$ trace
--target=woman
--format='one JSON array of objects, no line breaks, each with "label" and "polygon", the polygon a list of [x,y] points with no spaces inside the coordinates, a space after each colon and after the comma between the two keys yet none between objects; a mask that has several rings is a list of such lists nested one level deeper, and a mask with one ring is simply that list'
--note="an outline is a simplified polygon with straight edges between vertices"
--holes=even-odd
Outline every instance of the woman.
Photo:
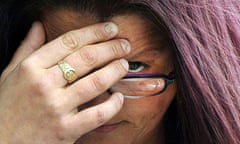
[{"label": "woman", "polygon": [[[88,0],[76,1],[52,0],[41,0],[37,2],[29,0],[24,2],[9,1],[5,7],[9,14],[8,21],[2,22],[1,53],[2,68],[6,66],[33,21],[38,20],[44,25],[35,22],[32,29],[16,53],[12,61],[1,76],[0,96],[1,100],[0,122],[4,125],[5,131],[0,131],[0,139],[5,138],[6,143],[64,143],[90,144],[94,143],[135,144],[179,143],[190,144],[240,144],[240,94],[239,41],[240,32],[237,27],[240,23],[239,10],[240,3],[236,1],[222,0],[200,0],[177,0],[127,1],[121,0],[107,1]],[[116,108],[108,103],[118,101],[114,98],[107,100],[111,94],[120,91],[125,97],[123,108],[120,101]],[[116,24],[112,28],[104,27],[111,34],[107,36],[99,30],[92,33],[91,29],[101,28],[109,25],[108,20]],[[92,107],[99,108],[105,112],[98,115],[99,120],[96,125],[96,114],[91,117]],[[75,90],[78,100],[73,96],[57,92],[59,88],[62,92],[67,89]],[[74,74],[66,78],[62,65],[74,70]],[[125,70],[119,64],[119,59],[123,57],[128,60],[129,64]],[[35,94],[31,99],[22,99],[27,97],[15,92],[20,88],[24,88],[25,95]],[[95,88],[87,83],[96,76],[101,74],[102,78],[95,79]],[[75,49],[76,37],[80,40],[77,51]],[[94,63],[97,51],[101,60]],[[115,48],[115,55],[110,55],[111,48]],[[70,51],[63,51],[64,47],[70,47]],[[84,62],[83,55],[85,55],[89,65]],[[126,74],[128,68],[128,73],[121,81],[116,82]],[[92,37],[91,33],[97,35],[97,40]],[[71,30],[76,30],[71,33],[63,34]],[[144,77],[144,81],[135,78]],[[44,70],[38,68],[45,65]],[[136,80],[128,82],[128,78]],[[107,63],[110,65],[99,68]],[[30,87],[26,90],[24,84]],[[63,63],[56,63],[64,59]],[[23,72],[30,72],[30,76]],[[145,91],[141,91],[146,84]],[[121,48],[127,49],[124,53]],[[75,69],[78,80],[75,78]],[[99,25],[91,25],[101,22]],[[114,71],[117,67],[120,71]],[[96,129],[97,125],[103,125]],[[16,100],[12,101],[14,95]],[[75,85],[75,89],[71,89]]]}]

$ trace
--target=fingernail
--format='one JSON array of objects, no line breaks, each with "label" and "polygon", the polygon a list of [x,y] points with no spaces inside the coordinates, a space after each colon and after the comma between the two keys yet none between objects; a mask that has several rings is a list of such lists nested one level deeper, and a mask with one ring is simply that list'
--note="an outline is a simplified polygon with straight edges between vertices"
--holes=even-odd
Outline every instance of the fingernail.
[{"label": "fingernail", "polygon": [[107,23],[105,26],[105,31],[112,36],[117,34],[118,32],[118,26],[116,24],[109,22],[111,23]]},{"label": "fingernail", "polygon": [[123,66],[126,70],[127,72],[129,68],[129,66],[128,62],[124,59],[121,59],[120,61]]},{"label": "fingernail", "polygon": [[121,45],[123,49],[124,47],[124,50],[128,53],[130,53],[131,49],[131,47],[128,41],[126,40],[121,40]]}]

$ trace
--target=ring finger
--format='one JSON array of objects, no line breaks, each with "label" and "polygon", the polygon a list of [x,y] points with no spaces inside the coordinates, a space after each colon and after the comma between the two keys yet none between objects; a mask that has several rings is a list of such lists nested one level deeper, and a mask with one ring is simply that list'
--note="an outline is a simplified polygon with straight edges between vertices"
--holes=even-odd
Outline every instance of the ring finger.
[{"label": "ring finger", "polygon": [[89,75],[74,83],[65,89],[61,89],[57,92],[60,94],[56,94],[59,99],[61,99],[64,104],[64,108],[68,111],[75,111],[73,110],[78,108],[77,107],[98,96],[103,93],[108,89],[115,83],[121,79],[128,72],[128,68],[129,66],[126,60],[122,59],[121,60],[117,60],[109,64],[103,68]]},{"label": "ring finger", "polygon": [[[116,39],[118,40],[113,40],[99,44],[91,45],[86,46],[73,53],[64,59],[64,61],[73,67],[75,70],[77,77],[81,77],[85,75],[91,71],[115,59],[120,58],[124,56],[130,52],[130,45],[128,41],[121,39]],[[68,82],[64,77],[62,71],[57,64],[55,66],[49,69],[48,73],[52,80],[52,84],[56,87],[61,87],[65,86]]]}]

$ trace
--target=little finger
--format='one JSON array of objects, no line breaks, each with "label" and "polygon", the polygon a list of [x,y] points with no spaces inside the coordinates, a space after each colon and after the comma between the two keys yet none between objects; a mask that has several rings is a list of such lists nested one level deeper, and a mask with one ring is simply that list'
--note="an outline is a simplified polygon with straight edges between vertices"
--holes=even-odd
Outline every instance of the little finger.
[{"label": "little finger", "polygon": [[75,115],[71,119],[68,126],[69,126],[69,133],[71,133],[76,136],[73,137],[79,137],[88,132],[102,125],[108,121],[119,112],[123,105],[124,99],[122,94],[120,93],[115,93],[106,101],[100,104],[93,107],[91,107],[80,112],[79,112]]},{"label": "little finger", "polygon": [[118,81],[127,74],[128,70],[128,63],[126,60],[122,59],[113,62],[105,67],[89,75],[74,83],[65,89],[64,96],[68,98],[65,104],[65,108],[70,110],[68,111],[75,111],[73,110],[78,108],[77,107],[91,100],[103,93],[108,89],[115,83]]}]

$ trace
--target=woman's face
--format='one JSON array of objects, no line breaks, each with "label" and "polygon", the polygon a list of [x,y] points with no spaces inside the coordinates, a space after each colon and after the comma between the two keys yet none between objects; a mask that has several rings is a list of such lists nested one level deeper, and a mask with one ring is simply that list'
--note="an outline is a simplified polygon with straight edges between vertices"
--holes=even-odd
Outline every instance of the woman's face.
[{"label": "woman's face", "polygon": [[[151,144],[164,143],[164,129],[163,118],[165,113],[174,97],[176,90],[176,86],[174,82],[161,94],[157,96],[133,100],[129,99],[125,99],[124,105],[121,111],[111,120],[101,127],[81,137],[76,143],[79,144],[144,144]],[[121,15],[115,16],[109,20],[115,22],[119,27],[120,32],[117,38],[122,38],[126,39],[131,43],[132,51],[126,58],[128,61],[135,62],[141,62],[145,65],[138,65],[130,66],[130,72],[153,73],[158,73],[167,74],[173,70],[172,59],[170,49],[166,48],[163,50],[158,50],[166,46],[166,39],[165,41],[166,34],[158,32],[152,28],[152,25],[146,20],[134,14],[128,15]],[[48,41],[53,39],[62,34],[70,30],[77,29],[90,24],[97,23],[89,16],[85,15],[81,15],[77,12],[62,10],[55,11],[57,12],[46,13],[45,17],[43,21],[47,34]],[[107,92],[87,104],[88,106],[95,105],[102,102],[110,96]],[[144,66],[144,68],[139,68]]]}]

